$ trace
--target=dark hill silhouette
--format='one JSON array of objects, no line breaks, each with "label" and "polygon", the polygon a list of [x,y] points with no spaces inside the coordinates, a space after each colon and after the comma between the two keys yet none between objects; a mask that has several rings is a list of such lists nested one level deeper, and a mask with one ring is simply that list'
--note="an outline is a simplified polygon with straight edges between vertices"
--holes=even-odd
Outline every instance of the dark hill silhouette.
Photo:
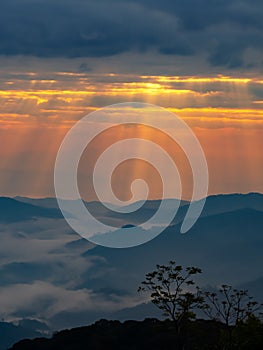
[{"label": "dark hill silhouette", "polygon": [[[101,320],[90,326],[61,331],[55,334],[51,339],[41,338],[33,340],[23,340],[14,345],[10,350],[85,350],[89,349],[96,350],[100,350],[104,349],[111,350],[157,350],[180,349],[176,345],[178,341],[176,337],[172,322],[168,321],[160,321],[156,319],[146,319],[142,322],[134,321],[124,321],[126,322]],[[217,342],[221,331],[224,326],[218,322],[198,320],[190,324],[190,330],[187,337],[188,350],[199,350],[213,349]]]},{"label": "dark hill silhouette", "polygon": [[[55,334],[51,339],[43,338],[39,338],[32,340],[23,340],[14,345],[8,350],[85,350],[89,349],[96,350],[100,350],[104,349],[111,350],[180,350],[184,349],[191,350],[213,350],[226,348],[222,342],[227,342],[222,334],[227,334],[229,328],[218,322],[203,320],[189,321],[184,325],[183,334],[177,337],[172,321],[162,321],[152,318],[141,322],[135,321],[126,321],[122,323],[119,321],[108,321],[103,319],[90,326],[61,331]],[[238,344],[238,347],[227,347],[228,349],[249,350],[261,350],[263,346],[263,326],[255,323],[254,325],[236,329],[232,336]]]}]

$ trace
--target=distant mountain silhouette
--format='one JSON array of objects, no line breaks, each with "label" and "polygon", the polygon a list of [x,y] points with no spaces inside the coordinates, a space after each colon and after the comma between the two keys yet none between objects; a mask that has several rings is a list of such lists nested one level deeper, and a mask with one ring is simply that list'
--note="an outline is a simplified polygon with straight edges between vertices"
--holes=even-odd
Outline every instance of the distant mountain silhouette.
[{"label": "distant mountain silhouette", "polygon": [[[259,279],[262,275],[262,267],[263,259],[262,255],[263,239],[262,231],[263,223],[263,212],[252,209],[241,209],[218,214],[201,217],[191,231],[183,235],[179,232],[180,224],[170,226],[156,238],[144,245],[128,249],[110,249],[98,246],[83,253],[83,257],[89,258],[103,257],[104,261],[94,265],[84,276],[84,282],[79,287],[84,288],[92,287],[96,291],[105,295],[123,293],[124,296],[126,291],[121,291],[123,287],[128,293],[135,293],[138,285],[146,272],[151,271],[157,263],[164,264],[169,260],[174,258],[179,264],[200,266],[204,272],[200,278],[200,284],[205,285],[209,284],[213,286],[224,282],[236,285],[243,284],[253,279]],[[142,304],[112,314],[107,313],[105,317],[113,319],[124,319],[128,317],[142,319],[147,309],[147,316],[159,316],[159,312],[152,306]],[[251,292],[254,296],[262,298],[259,292],[255,294],[256,290],[263,290],[263,280],[259,280]],[[56,316],[56,321],[71,317],[66,312]],[[84,316],[91,321],[97,318],[98,314],[91,314]],[[107,273],[102,278],[100,274],[104,268]],[[105,282],[109,289],[108,293],[104,288]],[[84,315],[78,314],[83,321]],[[89,279],[89,274],[93,276],[92,280]],[[81,241],[77,240],[80,246]]]},{"label": "distant mountain silhouette", "polygon": [[45,208],[33,205],[28,203],[24,203],[14,199],[6,197],[0,197],[0,223],[5,223],[22,221],[31,220],[38,217],[45,218],[53,218],[55,219],[62,218],[62,215],[59,210],[51,208]]},{"label": "distant mountain silhouette", "polygon": [[[133,211],[133,209],[137,204],[132,204],[125,207],[131,210],[131,213],[125,215],[120,213],[114,212],[110,210],[98,202],[84,202],[89,211],[96,217],[107,224],[115,226],[119,228],[126,225],[138,225],[152,217],[160,205],[160,200],[147,200],[139,210]],[[250,193],[248,194],[235,194],[217,195],[209,196],[206,201],[206,204],[202,213],[201,216],[207,216],[248,208],[263,211],[263,195],[258,193]],[[25,203],[34,205],[40,207],[47,208],[58,209],[57,199],[53,198],[34,199],[23,197],[15,197],[16,200]],[[176,216],[173,222],[175,224],[182,221],[188,208],[189,202],[182,200],[180,203],[180,207]],[[179,201],[176,199],[168,199],[164,200],[168,203],[167,207],[172,211]]]},{"label": "distant mountain silhouette", "polygon": [[[39,280],[64,287],[64,276],[73,279],[66,282],[74,282],[74,291],[89,290],[103,302],[111,302],[116,299],[122,301],[122,306],[115,309],[91,309],[68,309],[66,305],[51,316],[48,321],[52,329],[58,329],[91,323],[100,318],[117,319],[124,320],[128,318],[141,319],[147,316],[154,317],[160,317],[160,312],[150,304],[146,304],[138,299],[137,288],[147,272],[152,271],[156,264],[166,264],[169,260],[173,260],[185,266],[193,265],[201,267],[203,272],[198,281],[200,285],[215,286],[221,283],[227,283],[237,286],[248,286],[251,293],[261,302],[263,287],[263,257],[262,253],[263,241],[262,229],[263,225],[263,195],[255,193],[245,194],[220,195],[208,197],[203,213],[197,222],[187,234],[180,234],[181,222],[189,204],[185,203],[179,208],[178,214],[172,224],[163,231],[159,236],[147,243],[133,248],[121,249],[111,249],[94,245],[74,234],[68,235],[69,227],[66,225],[61,228],[58,241],[57,230],[46,233],[38,232],[37,237],[33,234],[35,229],[31,222],[23,226],[23,233],[27,230],[32,233],[23,238],[31,246],[31,239],[46,239],[50,248],[45,259],[33,260],[11,261],[1,265],[1,286],[8,286],[16,283],[27,284],[29,289],[32,282]],[[12,199],[2,198],[0,202],[0,222],[4,228],[8,229],[9,223],[18,222],[18,229],[23,221],[41,217],[41,229],[45,224],[45,218],[59,218],[59,211],[54,207],[48,209],[46,203],[55,203],[56,199],[44,199],[40,200],[28,199],[31,204]],[[97,203],[87,203],[93,210],[98,212],[98,216],[115,221],[123,225],[135,225],[143,216],[136,220],[136,212],[127,221],[116,216]],[[74,268],[68,268],[69,260],[73,262],[81,259],[79,275],[75,282]],[[158,205],[158,201],[148,201],[143,209],[151,216]],[[115,229],[115,234],[120,234],[119,229]],[[63,230],[67,230],[64,241]],[[19,317],[26,317],[21,311]],[[170,200],[171,208],[174,201]],[[132,228],[126,228],[128,233]],[[54,238],[54,249],[52,244]]]},{"label": "distant mountain silhouette", "polygon": [[[242,209],[219,214],[213,215],[200,218],[193,228],[187,234],[183,235],[179,233],[180,224],[171,226],[165,229],[165,231],[156,238],[144,245],[139,246],[132,249],[118,250],[112,250],[98,246],[85,254],[88,256],[93,255],[104,256],[110,264],[121,266],[128,271],[130,268],[134,269],[150,269],[156,262],[163,263],[172,256],[176,256],[177,260],[184,264],[195,259],[195,263],[205,269],[210,269],[210,263],[213,271],[213,275],[218,279],[218,268],[214,264],[220,264],[221,269],[226,268],[226,274],[228,274],[227,264],[236,261],[236,267],[239,271],[238,276],[246,274],[248,279],[251,274],[259,274],[262,270],[261,266],[262,256],[261,252],[263,244],[263,237],[262,233],[263,221],[263,212],[251,209]],[[259,266],[248,272],[249,269],[257,260]],[[239,264],[244,264],[242,271]]]}]

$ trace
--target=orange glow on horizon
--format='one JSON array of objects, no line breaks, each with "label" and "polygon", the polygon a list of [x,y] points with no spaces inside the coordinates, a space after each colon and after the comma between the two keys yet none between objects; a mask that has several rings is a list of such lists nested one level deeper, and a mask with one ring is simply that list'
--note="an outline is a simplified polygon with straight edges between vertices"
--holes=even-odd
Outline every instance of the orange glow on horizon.
[{"label": "orange glow on horizon", "polygon": [[[253,96],[253,91],[262,91],[263,77],[234,77],[221,75],[213,76],[136,76],[112,73],[104,74],[60,72],[48,75],[46,79],[33,72],[23,74],[27,77],[21,80],[21,75],[14,73],[3,82],[4,89],[0,91],[0,135],[3,146],[1,152],[2,160],[0,166],[2,191],[9,188],[9,193],[16,194],[18,184],[12,185],[14,168],[20,174],[26,174],[28,185],[24,182],[25,192],[19,194],[37,196],[52,195],[52,169],[58,147],[66,132],[83,116],[104,106],[122,102],[145,102],[162,106],[182,118],[195,132],[204,148],[210,165],[211,185],[210,193],[244,190],[262,190],[263,161],[262,157],[263,141],[263,104],[257,92]],[[139,162],[134,164],[129,171],[131,177],[141,171]],[[149,137],[149,131],[141,129],[141,136]],[[149,167],[145,171],[149,175]],[[246,170],[242,168],[247,164]],[[165,142],[160,138],[159,142]]]}]

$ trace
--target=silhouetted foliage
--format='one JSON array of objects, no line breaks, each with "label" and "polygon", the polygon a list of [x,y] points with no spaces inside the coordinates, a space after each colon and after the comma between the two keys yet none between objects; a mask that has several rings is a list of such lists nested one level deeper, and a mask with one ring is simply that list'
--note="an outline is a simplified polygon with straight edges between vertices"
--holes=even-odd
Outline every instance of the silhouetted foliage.
[{"label": "silhouetted foliage", "polygon": [[221,343],[223,349],[242,349],[245,345],[250,337],[248,337],[246,341],[242,340],[240,330],[247,330],[252,324],[252,320],[254,320],[254,326],[257,319],[261,326],[261,323],[259,317],[261,317],[262,304],[258,303],[252,296],[250,296],[247,290],[239,290],[229,285],[222,285],[220,289],[216,292],[206,291],[200,291],[201,295],[203,295],[205,302],[203,306],[203,311],[210,319],[221,322],[226,325],[225,330],[221,332]]},{"label": "silhouetted foliage", "polygon": [[263,327],[262,323],[259,318],[255,317],[254,315],[250,315],[245,322],[241,322],[233,329],[232,334],[232,349],[239,350],[263,350]]},{"label": "silhouetted foliage", "polygon": [[255,301],[253,297],[249,295],[247,290],[240,290],[236,289],[229,285],[222,285],[220,289],[216,292],[205,291],[201,291],[201,294],[206,302],[203,308],[206,315],[211,319],[217,320],[224,323],[228,326],[233,325],[237,325],[238,323],[246,321],[250,316],[255,315],[260,316],[261,314],[262,305]]},{"label": "silhouetted foliage", "polygon": [[195,282],[192,277],[201,273],[201,269],[196,267],[188,267],[184,269],[181,265],[176,265],[176,261],[170,261],[168,265],[156,265],[156,270],[146,274],[145,282],[144,280],[138,290],[139,291],[145,292],[149,291],[151,300],[157,307],[163,311],[164,316],[168,317],[175,323],[178,334],[180,331],[180,326],[183,321],[195,318],[195,309],[200,307],[203,303],[203,298],[195,286]]},{"label": "silhouetted foliage", "polygon": [[[161,321],[154,319],[146,319],[142,322],[136,321],[124,321],[126,322],[101,320],[90,326],[57,332],[51,339],[41,338],[33,340],[23,340],[13,346],[10,350],[82,350],[86,349],[97,350],[105,349],[110,350],[171,350],[263,350],[263,325],[260,319],[262,305],[255,301],[249,294],[247,290],[239,290],[224,284],[217,292],[203,291],[195,284],[193,277],[201,272],[201,268],[191,267],[184,268],[172,261],[167,265],[157,265],[154,271],[146,274],[146,279],[142,283],[139,291],[150,293],[151,301],[164,312],[168,319]],[[202,309],[209,319],[204,320],[196,319],[196,309]]]},{"label": "silhouetted foliage", "polygon": [[201,273],[201,269],[196,267],[188,267],[184,268],[180,265],[177,265],[175,261],[170,261],[168,265],[156,265],[156,270],[153,271],[146,274],[145,281],[142,282],[138,290],[140,292],[150,292],[150,297],[153,304],[163,311],[164,316],[168,317],[173,323],[177,336],[177,349],[185,349],[187,338],[184,333],[187,324],[189,320],[193,320],[196,316],[195,309],[203,307],[203,297],[195,285],[194,276]]}]

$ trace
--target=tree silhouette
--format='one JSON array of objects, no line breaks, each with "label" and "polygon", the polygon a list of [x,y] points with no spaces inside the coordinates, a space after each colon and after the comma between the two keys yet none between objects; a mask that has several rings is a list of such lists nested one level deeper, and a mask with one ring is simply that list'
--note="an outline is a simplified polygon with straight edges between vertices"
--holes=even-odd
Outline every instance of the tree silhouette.
[{"label": "tree silhouette", "polygon": [[229,285],[224,284],[217,292],[203,291],[205,292],[200,291],[200,294],[204,296],[205,303],[203,307],[203,310],[207,316],[211,319],[217,320],[223,323],[227,326],[235,326],[241,322],[246,321],[250,316],[254,315],[261,316],[261,310],[263,305],[255,301],[253,297],[249,295],[247,290],[240,290],[236,289]]},{"label": "tree silhouette", "polygon": [[203,307],[203,297],[195,285],[195,283],[192,277],[202,272],[200,268],[196,267],[188,267],[184,268],[180,265],[176,265],[176,261],[170,261],[168,265],[156,265],[156,270],[153,271],[146,274],[145,282],[144,280],[138,290],[144,292],[150,292],[150,296],[152,303],[162,310],[164,315],[170,318],[175,324],[178,336],[180,334],[181,326],[184,321],[195,318],[195,314],[194,309]]},{"label": "tree silhouette", "polygon": [[[251,325],[251,321],[260,317],[261,315],[262,304],[260,304],[249,295],[247,290],[238,290],[229,285],[224,285],[216,292],[205,291],[200,293],[204,298],[205,302],[203,306],[203,311],[209,318],[223,323],[226,327],[225,332],[222,333],[222,337],[223,349],[236,349],[235,344],[237,341],[234,336],[238,330],[242,329],[244,330],[247,325]],[[239,344],[237,349],[241,349],[241,345]]]}]

